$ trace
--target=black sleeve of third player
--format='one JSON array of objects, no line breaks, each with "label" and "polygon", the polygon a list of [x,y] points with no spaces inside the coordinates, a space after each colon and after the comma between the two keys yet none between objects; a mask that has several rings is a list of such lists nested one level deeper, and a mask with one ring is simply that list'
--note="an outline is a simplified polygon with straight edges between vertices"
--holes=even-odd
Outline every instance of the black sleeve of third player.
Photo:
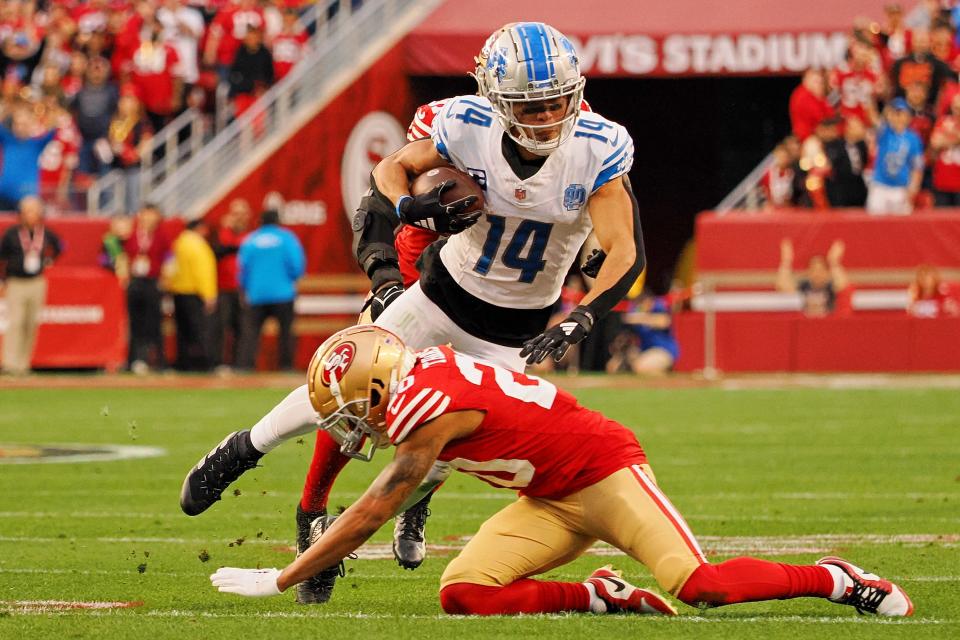
[{"label": "black sleeve of third player", "polygon": [[625,297],[646,266],[645,251],[638,204],[628,178],[624,175],[623,184],[630,198],[632,207],[634,239],[636,251],[636,257],[634,263],[620,279],[616,284],[602,293],[595,299],[587,305],[598,319],[603,317],[617,304]]},{"label": "black sleeve of third player", "polygon": [[363,197],[352,222],[354,252],[360,266],[371,280],[371,290],[376,291],[387,282],[402,282],[398,258],[394,244],[395,229],[400,223],[393,204],[377,188],[371,176],[371,191]]}]

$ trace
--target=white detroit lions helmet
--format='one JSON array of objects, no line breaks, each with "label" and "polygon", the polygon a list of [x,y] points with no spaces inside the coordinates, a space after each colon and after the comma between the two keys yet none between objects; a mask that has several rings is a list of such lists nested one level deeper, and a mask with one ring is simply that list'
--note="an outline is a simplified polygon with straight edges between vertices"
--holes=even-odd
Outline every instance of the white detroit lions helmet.
[{"label": "white detroit lions helmet", "polygon": [[[489,100],[502,126],[514,141],[535,154],[548,155],[568,138],[579,115],[585,82],[580,73],[578,57],[572,44],[562,33],[547,24],[536,22],[506,24],[491,35],[476,59],[477,65],[475,74],[480,94]],[[520,124],[513,106],[526,102],[534,102],[563,96],[569,97],[565,116],[558,122],[541,125]],[[560,134],[548,140],[537,140],[537,130],[553,128],[560,125]]]}]

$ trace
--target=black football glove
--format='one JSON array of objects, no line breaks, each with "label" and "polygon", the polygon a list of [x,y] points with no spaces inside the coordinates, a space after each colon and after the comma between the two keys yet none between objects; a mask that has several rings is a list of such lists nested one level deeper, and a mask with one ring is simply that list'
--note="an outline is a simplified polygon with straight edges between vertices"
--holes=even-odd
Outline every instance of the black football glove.
[{"label": "black football glove", "polygon": [[461,232],[476,223],[483,211],[466,212],[477,200],[476,196],[467,196],[446,204],[441,204],[441,197],[444,192],[454,187],[456,182],[451,179],[438,184],[431,190],[421,195],[401,197],[397,205],[397,213],[403,223],[436,232],[448,234]]},{"label": "black football glove", "polygon": [[361,315],[369,306],[371,315],[371,321],[376,321],[386,308],[402,295],[405,289],[403,285],[396,282],[392,282],[383,286],[367,299],[361,311]]},{"label": "black football glove", "polygon": [[520,353],[520,357],[527,357],[526,364],[530,365],[542,362],[548,355],[552,355],[556,361],[560,361],[570,346],[581,342],[591,331],[594,323],[593,314],[590,308],[580,305],[569,316],[558,324],[549,328],[540,335],[525,342]]},{"label": "black football glove", "polygon": [[591,278],[596,278],[606,258],[606,253],[601,249],[594,249],[588,256],[587,258],[580,268],[582,274]]}]

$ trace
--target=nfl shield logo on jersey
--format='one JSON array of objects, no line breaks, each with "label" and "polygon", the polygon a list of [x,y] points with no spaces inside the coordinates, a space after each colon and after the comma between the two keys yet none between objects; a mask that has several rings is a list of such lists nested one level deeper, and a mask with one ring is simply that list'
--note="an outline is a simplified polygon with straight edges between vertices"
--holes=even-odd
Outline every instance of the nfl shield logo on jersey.
[{"label": "nfl shield logo on jersey", "polygon": [[520,201],[525,200],[527,193],[525,187],[521,186],[515,188],[515,199]]},{"label": "nfl shield logo on jersey", "polygon": [[563,204],[565,209],[569,211],[580,209],[586,200],[586,191],[584,185],[575,183],[567,186],[564,192]]}]

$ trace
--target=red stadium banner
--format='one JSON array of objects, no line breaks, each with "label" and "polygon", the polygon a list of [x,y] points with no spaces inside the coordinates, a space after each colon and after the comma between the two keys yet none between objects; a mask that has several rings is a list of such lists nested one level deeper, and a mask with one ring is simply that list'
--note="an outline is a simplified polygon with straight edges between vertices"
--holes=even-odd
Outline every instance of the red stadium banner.
[{"label": "red stadium banner", "polygon": [[404,144],[406,125],[415,105],[410,104],[408,81],[402,67],[402,51],[395,47],[375,63],[357,80],[340,93],[292,137],[264,159],[261,164],[214,205],[208,214],[214,220],[224,213],[234,198],[245,198],[256,212],[262,208],[278,208],[282,223],[297,233],[306,250],[308,273],[360,273],[352,252],[351,218],[362,195],[369,187],[369,174],[378,161]]},{"label": "red stadium banner", "polygon": [[611,7],[572,0],[476,0],[468,3],[448,0],[406,38],[408,72],[414,75],[459,75],[473,67],[473,59],[489,34],[507,22],[544,21],[569,36],[577,48],[583,72],[589,77],[638,77],[796,75],[811,67],[831,68],[843,60],[849,32],[857,16],[880,20],[884,3],[879,0],[806,0],[802,2],[759,2],[755,0],[727,0],[720,5],[699,0],[635,0],[623,6]]},{"label": "red stadium banner", "polygon": [[909,216],[874,216],[861,211],[844,211],[814,212],[808,208],[767,213],[732,212],[725,215],[706,213],[699,215],[696,222],[697,266],[700,273],[715,270],[775,270],[779,263],[780,241],[785,238],[791,239],[795,249],[795,267],[802,269],[813,255],[824,255],[832,242],[837,239],[845,241],[844,266],[853,269],[912,269],[921,264],[932,264],[941,267],[960,267],[960,210],[919,211]]},{"label": "red stadium banner", "polygon": [[[844,60],[848,38],[846,31],[827,32],[717,33],[688,33],[665,35],[626,32],[583,34],[573,33],[569,36],[579,55],[582,72],[589,77],[636,77],[796,75],[809,68],[832,68]],[[418,75],[445,75],[471,67],[471,59],[481,47],[485,37],[437,34],[430,37],[410,38],[407,43],[408,66],[411,73]]]},{"label": "red stadium banner", "polygon": [[[108,271],[94,267],[66,267],[54,266],[46,271],[48,287],[46,303],[41,313],[41,322],[32,362],[33,368],[101,368],[112,370],[119,368],[125,361],[127,345],[126,313],[123,293],[114,275]],[[0,315],[0,335],[6,331],[6,313]],[[5,310],[4,300],[0,297],[0,310]]]}]

